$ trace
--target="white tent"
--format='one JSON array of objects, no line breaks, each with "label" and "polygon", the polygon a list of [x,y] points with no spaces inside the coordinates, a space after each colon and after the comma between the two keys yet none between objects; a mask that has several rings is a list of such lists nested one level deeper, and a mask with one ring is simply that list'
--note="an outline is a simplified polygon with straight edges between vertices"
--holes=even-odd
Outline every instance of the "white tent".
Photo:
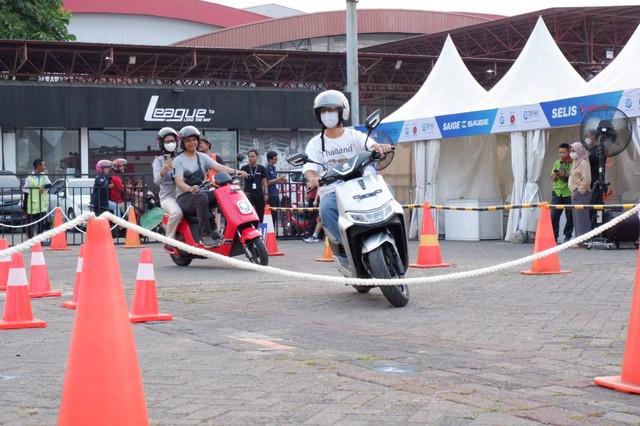
[{"label": "white tent", "polygon": [[587,83],[584,89],[575,93],[574,96],[594,95],[611,92],[624,91],[631,92],[631,95],[624,94],[616,106],[632,117],[633,127],[633,145],[610,161],[611,166],[607,168],[606,177],[616,195],[621,197],[623,202],[637,202],[640,195],[640,164],[638,164],[638,154],[640,150],[640,74],[637,70],[637,65],[640,54],[640,25],[624,47],[613,61]]},{"label": "white tent", "polygon": [[[467,69],[459,55],[450,37],[448,36],[439,57],[427,79],[417,93],[406,103],[392,114],[385,118],[384,122],[404,121],[420,117],[427,117],[439,114],[449,114],[463,111],[487,94],[486,90],[480,86]],[[439,139],[426,139],[416,142],[415,157],[416,190],[414,203],[421,203],[427,201],[433,204],[443,201],[438,198],[438,181],[437,177],[441,143]],[[412,215],[409,237],[415,238],[420,230],[422,212],[419,208],[416,214]],[[455,143],[452,139],[446,143]]]},{"label": "white tent", "polygon": [[[474,105],[474,110],[483,110],[495,108],[504,108],[526,105],[532,105],[566,96],[585,87],[585,82],[570,64],[559,49],[540,16],[525,46],[519,56],[505,76],[490,90],[485,98]],[[549,125],[544,119],[539,119],[531,124],[531,130],[524,132],[512,132],[510,136],[513,183],[510,200],[512,204],[541,202],[542,196],[539,183],[541,179],[546,149],[549,139],[549,130],[542,130]],[[535,232],[537,224],[537,211],[530,209],[510,210],[505,239],[512,240],[517,230]]]}]

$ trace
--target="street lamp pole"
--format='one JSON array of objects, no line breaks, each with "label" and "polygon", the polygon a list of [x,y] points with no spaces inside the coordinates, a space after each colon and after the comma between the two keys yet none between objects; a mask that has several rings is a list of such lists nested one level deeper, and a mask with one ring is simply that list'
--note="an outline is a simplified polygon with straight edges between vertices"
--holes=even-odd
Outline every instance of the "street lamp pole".
[{"label": "street lamp pole", "polygon": [[352,121],[350,122],[354,125],[360,124],[359,115],[359,93],[358,68],[357,13],[356,6],[359,0],[346,0],[346,34],[347,50],[346,54],[347,58],[347,82],[346,91],[351,94],[351,100],[350,104]]}]

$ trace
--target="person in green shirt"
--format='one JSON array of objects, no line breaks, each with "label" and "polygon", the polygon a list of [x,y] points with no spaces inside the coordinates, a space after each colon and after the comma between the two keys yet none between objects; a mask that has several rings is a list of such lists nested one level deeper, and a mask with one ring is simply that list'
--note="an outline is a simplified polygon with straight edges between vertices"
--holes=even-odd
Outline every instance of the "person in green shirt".
[{"label": "person in green shirt", "polygon": [[[555,161],[552,170],[550,177],[553,182],[552,191],[552,204],[564,204],[571,205],[571,191],[568,186],[568,179],[573,163],[570,154],[570,146],[566,143],[559,144],[559,159]],[[565,209],[566,222],[563,233],[565,243],[571,239],[573,232],[573,215],[571,210]],[[563,209],[553,209],[551,215],[553,229],[556,241],[558,241],[559,233],[559,224]]]},{"label": "person in green shirt", "polygon": [[51,186],[50,180],[44,173],[46,169],[46,163],[41,157],[33,161],[34,172],[25,179],[24,189],[26,206],[25,210],[27,214],[28,221],[31,225],[27,227],[27,235],[29,239],[40,233],[44,232],[45,228],[44,217],[48,213],[49,201],[48,190]]}]

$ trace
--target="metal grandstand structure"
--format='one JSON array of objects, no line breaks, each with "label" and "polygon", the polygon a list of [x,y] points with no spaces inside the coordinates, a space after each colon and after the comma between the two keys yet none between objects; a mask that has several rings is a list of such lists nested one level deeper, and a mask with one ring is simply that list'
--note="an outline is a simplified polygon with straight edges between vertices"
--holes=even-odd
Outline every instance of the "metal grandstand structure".
[{"label": "metal grandstand structure", "polygon": [[[0,81],[50,82],[74,84],[163,85],[190,86],[296,88],[315,91],[331,88],[342,89],[346,83],[346,53],[284,50],[176,47],[0,40]],[[525,44],[538,16],[542,16],[560,49],[581,75],[587,79],[603,69],[623,47],[640,22],[640,6],[586,8],[555,8],[434,34],[425,35],[363,49],[359,53],[361,99],[364,105],[401,104],[415,94],[429,73],[439,54],[447,34],[451,36],[469,70],[485,88],[490,88],[510,67]]]}]

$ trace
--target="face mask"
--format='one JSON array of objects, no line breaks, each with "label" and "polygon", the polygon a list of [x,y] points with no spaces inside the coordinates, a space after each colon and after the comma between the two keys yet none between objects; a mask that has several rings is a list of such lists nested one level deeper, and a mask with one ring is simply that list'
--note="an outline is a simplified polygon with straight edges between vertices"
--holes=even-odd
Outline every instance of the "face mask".
[{"label": "face mask", "polygon": [[592,142],[593,141],[589,138],[585,138],[585,140],[584,141],[587,146],[590,146]]},{"label": "face mask", "polygon": [[177,144],[174,142],[170,142],[172,143],[165,143],[164,145],[164,149],[168,152],[174,152]]},{"label": "face mask", "polygon": [[325,127],[329,128],[333,128],[337,126],[339,122],[338,112],[332,112],[328,111],[321,114],[321,120]]},{"label": "face mask", "polygon": [[571,152],[570,155],[570,157],[574,160],[578,158],[578,154],[574,152]]}]

